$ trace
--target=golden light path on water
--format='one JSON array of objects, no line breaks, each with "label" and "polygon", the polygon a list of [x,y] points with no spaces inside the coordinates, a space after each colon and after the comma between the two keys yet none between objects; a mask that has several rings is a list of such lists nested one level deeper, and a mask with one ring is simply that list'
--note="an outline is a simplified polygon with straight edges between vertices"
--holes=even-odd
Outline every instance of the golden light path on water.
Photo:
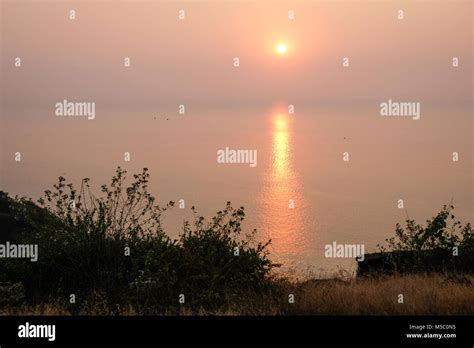
[{"label": "golden light path on water", "polygon": [[289,145],[288,122],[283,114],[278,114],[275,116],[274,125],[275,129],[273,133],[272,160],[272,165],[273,169],[272,172],[274,179],[278,179],[280,181],[287,179],[290,173],[289,154]]},{"label": "golden light path on water", "polygon": [[261,228],[265,237],[272,240],[270,249],[275,255],[279,255],[276,261],[286,264],[291,263],[305,251],[303,204],[300,179],[294,164],[294,152],[292,148],[294,143],[293,116],[279,112],[273,112],[270,118],[271,156],[270,167],[265,171],[264,184],[260,200],[263,207],[260,219],[262,224]]}]

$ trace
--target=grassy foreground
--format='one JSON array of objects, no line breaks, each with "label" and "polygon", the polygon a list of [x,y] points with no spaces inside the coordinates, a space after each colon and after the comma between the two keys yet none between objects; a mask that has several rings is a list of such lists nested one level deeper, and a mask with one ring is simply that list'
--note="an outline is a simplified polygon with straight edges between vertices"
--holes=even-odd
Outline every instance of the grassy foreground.
[{"label": "grassy foreground", "polygon": [[[211,311],[203,309],[190,309],[184,304],[178,312],[165,312],[159,314],[168,315],[321,315],[472,315],[474,311],[474,292],[472,286],[474,276],[467,276],[457,279],[450,279],[442,275],[423,275],[411,274],[377,278],[355,279],[347,281],[337,280],[312,280],[297,284],[292,283],[282,284],[286,291],[281,291],[278,297],[253,295],[231,303],[225,303],[218,309]],[[23,306],[6,309],[0,312],[3,315],[70,315],[68,308],[53,303],[31,306]],[[138,315],[142,314],[139,309],[129,306],[122,308],[117,312],[111,313],[99,304],[89,308],[85,308],[78,314],[91,315],[106,315],[110,314],[129,315]],[[294,294],[294,303],[289,304],[287,294]],[[398,302],[400,293],[403,295],[403,303]]]}]

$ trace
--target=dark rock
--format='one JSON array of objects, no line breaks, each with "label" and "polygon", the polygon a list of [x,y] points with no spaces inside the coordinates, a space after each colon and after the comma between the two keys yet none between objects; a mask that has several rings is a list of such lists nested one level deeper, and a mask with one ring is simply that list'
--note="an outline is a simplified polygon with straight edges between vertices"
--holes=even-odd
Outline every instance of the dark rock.
[{"label": "dark rock", "polygon": [[460,249],[458,255],[454,256],[451,250],[438,248],[437,249],[414,251],[403,251],[385,252],[366,254],[364,261],[358,263],[357,277],[369,276],[388,275],[395,273],[416,273],[449,272],[474,273],[474,269],[472,253],[467,250]]}]

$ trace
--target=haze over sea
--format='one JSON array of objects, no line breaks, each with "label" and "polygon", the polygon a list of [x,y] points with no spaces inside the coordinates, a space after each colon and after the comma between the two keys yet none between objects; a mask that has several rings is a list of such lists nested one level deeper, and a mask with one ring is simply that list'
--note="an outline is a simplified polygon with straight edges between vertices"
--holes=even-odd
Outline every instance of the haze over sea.
[{"label": "haze over sea", "polygon": [[[4,153],[20,152],[35,155],[17,164],[12,156],[5,158],[2,179],[2,188],[11,193],[37,198],[62,175],[79,185],[81,177],[90,177],[95,190],[108,181],[117,166],[127,169],[131,175],[148,166],[151,173],[150,189],[160,202],[185,200],[186,209],[173,208],[165,217],[166,232],[176,238],[182,229],[184,219],[192,219],[190,207],[194,205],[200,214],[209,217],[230,201],[236,206],[245,206],[247,215],[243,230],[257,229],[259,241],[271,240],[272,259],[300,272],[332,273],[340,269],[352,269],[355,263],[352,259],[329,259],[324,257],[324,246],[333,242],[365,244],[366,252],[376,251],[376,245],[393,234],[395,224],[409,217],[421,222],[433,216],[443,205],[453,200],[460,221],[469,221],[472,217],[472,122],[469,103],[423,105],[420,121],[404,117],[381,117],[377,103],[319,104],[301,102],[296,104],[295,113],[291,116],[283,105],[255,105],[246,107],[197,105],[187,109],[185,116],[166,106],[160,111],[123,112],[119,111],[101,112],[95,120],[50,117],[52,110],[10,113],[5,121]],[[226,147],[233,149],[256,149],[258,154],[257,166],[253,168],[247,164],[217,164],[217,151]],[[463,160],[452,162],[452,151],[457,151]],[[130,152],[131,162],[124,162],[124,152]],[[404,199],[404,209],[398,209],[398,199]],[[349,161],[343,161],[343,154],[348,151]],[[289,208],[289,200],[294,200],[294,209]]]},{"label": "haze over sea", "polygon": [[[97,190],[110,179],[118,165],[134,174],[146,166],[151,172],[150,190],[161,202],[185,200],[186,209],[175,208],[165,218],[166,232],[175,238],[182,229],[183,219],[192,219],[191,206],[195,206],[199,213],[209,218],[229,201],[246,209],[245,230],[257,229],[260,242],[272,239],[271,258],[301,272],[330,273],[355,266],[354,259],[324,258],[324,246],[333,242],[364,244],[366,253],[376,251],[376,245],[394,234],[395,224],[411,217],[422,223],[452,201],[456,207],[455,214],[463,223],[473,222],[473,174],[472,1],[454,1],[271,1],[252,2],[244,1],[136,1],[112,2],[2,1],[2,34],[0,146],[1,153],[0,190],[37,199],[62,175],[79,185],[81,177],[89,177]],[[257,150],[257,165],[217,163],[217,151],[225,149]],[[420,118],[381,116],[381,102],[410,102],[420,106]],[[94,118],[58,116],[54,106],[65,101],[90,103]],[[124,153],[130,153],[130,161],[124,161]],[[180,104],[185,108],[185,114],[179,114]],[[289,105],[294,105],[295,113],[289,113]],[[22,161],[14,161],[19,151]]]}]

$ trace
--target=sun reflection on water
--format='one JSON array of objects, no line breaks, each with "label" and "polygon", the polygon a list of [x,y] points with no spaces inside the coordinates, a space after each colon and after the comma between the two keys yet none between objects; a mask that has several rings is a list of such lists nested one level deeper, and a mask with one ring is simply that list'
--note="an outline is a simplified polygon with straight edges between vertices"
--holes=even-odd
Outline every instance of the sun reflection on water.
[{"label": "sun reflection on water", "polygon": [[288,177],[290,173],[289,160],[289,143],[288,124],[288,120],[284,117],[286,116],[278,113],[275,117],[274,122],[273,140],[272,149],[272,164],[273,168],[272,173],[275,179],[282,180]]},{"label": "sun reflection on water", "polygon": [[294,167],[294,157],[293,153],[294,139],[293,120],[290,115],[278,112],[272,114],[270,118],[270,128],[271,144],[270,153],[271,159],[270,168],[265,171],[264,186],[261,197],[261,202],[263,206],[261,219],[262,227],[266,237],[272,240],[271,249],[282,258],[276,262],[291,263],[295,256],[300,256],[305,246],[303,226],[303,201],[299,176]]}]

